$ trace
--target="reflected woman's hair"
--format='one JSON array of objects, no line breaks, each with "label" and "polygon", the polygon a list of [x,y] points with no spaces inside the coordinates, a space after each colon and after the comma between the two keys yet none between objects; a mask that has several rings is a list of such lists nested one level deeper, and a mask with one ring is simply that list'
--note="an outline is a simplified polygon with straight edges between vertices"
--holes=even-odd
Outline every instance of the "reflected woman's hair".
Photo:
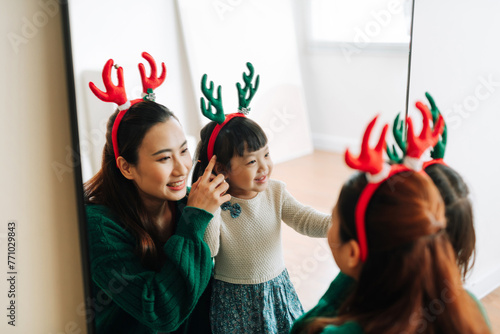
[{"label": "reflected woman's hair", "polygon": [[472,204],[469,198],[469,189],[461,176],[455,170],[448,166],[441,164],[434,164],[427,167],[424,171],[429,175],[440,192],[445,204],[447,224],[446,230],[454,249],[456,258],[462,274],[462,278],[465,279],[467,274],[473,267],[475,260],[475,232],[474,228]]},{"label": "reflected woman's hair", "polygon": [[[462,286],[452,246],[445,231],[446,221],[444,213],[444,204],[439,192],[430,178],[425,175],[411,171],[399,174],[381,184],[374,194],[366,211],[366,232],[370,253],[363,265],[357,282],[348,298],[341,305],[335,318],[319,318],[310,323],[310,328],[321,328],[328,324],[343,324],[348,321],[356,321],[366,333],[391,333],[416,332],[421,321],[427,321],[421,311],[436,301],[442,301],[444,290],[447,298],[440,313],[435,315],[434,321],[428,324],[430,332],[456,333],[461,332],[476,333],[487,328],[477,306]],[[367,184],[365,174],[358,173],[345,183],[339,196],[337,205],[339,217],[339,238],[344,243],[353,239],[357,240],[355,217],[355,208],[361,193]]]}]

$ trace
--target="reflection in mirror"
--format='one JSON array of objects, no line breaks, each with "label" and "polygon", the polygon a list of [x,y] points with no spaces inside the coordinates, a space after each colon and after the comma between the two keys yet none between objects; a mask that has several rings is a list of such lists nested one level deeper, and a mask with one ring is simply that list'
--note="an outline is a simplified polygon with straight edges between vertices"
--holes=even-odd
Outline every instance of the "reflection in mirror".
[{"label": "reflection in mirror", "polygon": [[[468,185],[470,193],[469,197],[472,202],[476,243],[475,263],[465,280],[467,289],[480,298],[491,316],[493,332],[500,330],[500,318],[491,315],[498,314],[498,301],[500,278],[500,264],[498,257],[500,246],[497,239],[500,234],[497,188],[500,189],[500,179],[497,175],[500,158],[497,147],[500,141],[498,135],[500,96],[500,45],[497,41],[500,30],[498,15],[500,11],[500,2],[491,0],[478,0],[472,7],[469,3],[446,0],[437,2],[429,0],[416,1],[411,74],[410,101],[421,100],[426,90],[432,95],[446,122],[448,139],[444,158],[446,163],[460,174]],[[409,116],[413,116],[411,108]]]},{"label": "reflection in mirror", "polygon": [[[397,114],[406,111],[409,50],[411,29],[411,0],[360,0],[354,8],[351,1],[324,1],[284,0],[269,2],[260,0],[244,1],[174,1],[154,0],[140,5],[133,0],[109,1],[68,1],[72,55],[83,182],[87,181],[100,169],[105,138],[106,122],[117,106],[98,100],[89,89],[88,83],[93,82],[103,90],[102,75],[103,64],[110,58],[124,69],[125,88],[129,99],[139,98],[142,90],[137,63],[148,65],[141,55],[144,50],[150,53],[158,63],[165,62],[167,69],[166,82],[155,91],[157,101],[172,110],[180,120],[192,153],[199,137],[199,131],[206,122],[199,113],[199,81],[205,72],[216,85],[221,84],[227,112],[236,106],[237,95],[234,85],[240,78],[246,62],[251,60],[261,77],[261,86],[252,103],[252,116],[264,129],[269,139],[274,161],[280,164],[312,153],[314,149],[342,153],[346,147],[359,147],[359,139],[366,125],[376,112],[382,116],[378,124],[391,123]],[[310,290],[297,289],[305,309],[312,308],[330,282],[326,281]],[[319,208],[328,213],[335,200],[333,196],[326,205]],[[320,267],[332,267],[331,275],[335,274],[334,263],[330,259]],[[289,268],[291,276],[300,276]],[[113,68],[112,78],[117,78]]]}]

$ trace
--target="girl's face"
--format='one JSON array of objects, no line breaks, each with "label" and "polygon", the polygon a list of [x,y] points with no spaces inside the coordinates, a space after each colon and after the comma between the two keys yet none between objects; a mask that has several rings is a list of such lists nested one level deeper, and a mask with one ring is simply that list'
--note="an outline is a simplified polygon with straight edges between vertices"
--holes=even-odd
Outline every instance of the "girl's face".
[{"label": "girl's face", "polygon": [[139,191],[141,197],[146,204],[151,203],[162,203],[166,201],[176,201],[182,199],[186,194],[186,183],[188,175],[192,166],[192,162],[184,133],[178,121],[171,117],[168,121],[154,125],[146,134],[138,150],[138,161],[137,165],[131,167],[131,172],[132,178]]},{"label": "girl's face", "polygon": [[244,199],[249,199],[255,197],[258,193],[263,191],[267,188],[268,182],[272,172],[273,167],[273,163],[271,159],[268,146],[267,145],[262,148],[253,152],[249,152],[245,149],[243,156],[233,156],[230,161],[230,171],[226,172],[226,177],[230,187],[229,188],[228,193],[236,197]]}]

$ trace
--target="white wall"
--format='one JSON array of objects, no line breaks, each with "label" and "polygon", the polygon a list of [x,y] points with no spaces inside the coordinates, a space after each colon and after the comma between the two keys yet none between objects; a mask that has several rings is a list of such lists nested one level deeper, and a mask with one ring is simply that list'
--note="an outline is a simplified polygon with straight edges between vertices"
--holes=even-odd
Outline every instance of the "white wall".
[{"label": "white wall", "polygon": [[[343,153],[346,147],[359,148],[361,137],[366,126],[376,113],[380,114],[376,129],[386,122],[392,123],[397,114],[405,111],[408,66],[409,46],[389,47],[382,47],[361,43],[344,44],[343,52],[339,45],[323,44],[319,45],[308,42],[307,1],[294,0],[299,45],[304,84],[314,146],[318,149]],[[358,27],[363,32],[369,24],[379,24],[382,32],[384,28],[370,15],[370,20]],[[392,139],[388,137],[388,141],[392,143]]]},{"label": "white wall", "polygon": [[475,267],[467,282],[469,287],[477,296],[482,297],[500,285],[500,211],[498,191],[500,187],[500,178],[498,174],[500,163],[499,147],[500,141],[498,127],[500,123],[500,45],[497,40],[500,33],[500,22],[497,17],[500,12],[500,2],[493,0],[479,0],[474,2],[443,0],[439,1],[416,0],[414,38],[414,50],[412,64],[410,101],[425,99],[424,92],[428,91],[433,95],[448,124],[448,142],[445,160],[462,174],[470,188],[474,207],[477,243],[477,258]]},{"label": "white wall", "polygon": [[[100,89],[104,90],[101,75],[102,69],[106,61],[111,58],[124,69],[124,80],[129,100],[139,98],[142,89],[138,67],[139,62],[143,63],[149,76],[149,64],[141,56],[142,51],[147,51],[156,59],[159,72],[161,62],[165,62],[167,69],[167,77],[162,86],[155,90],[157,101],[167,106],[176,114],[188,135],[197,138],[200,128],[198,98],[193,94],[189,70],[175,5],[175,1],[151,0],[143,4],[133,0],[107,1],[90,0],[84,1],[70,0],[69,5],[71,21],[72,44],[77,97],[77,103],[82,153],[84,160],[86,152],[90,154],[90,162],[83,168],[90,167],[84,170],[84,180],[96,173],[101,162],[102,149],[104,145],[105,125],[107,120],[116,106],[112,103],[105,103],[97,99],[89,89],[88,82],[93,81]],[[111,75],[116,85],[116,72],[114,69]],[[92,113],[83,113],[87,110],[92,110]]]},{"label": "white wall", "polygon": [[[0,126],[0,150],[2,157],[0,180],[1,199],[0,204],[0,302],[1,310],[0,333],[86,333],[85,319],[78,311],[83,299],[83,290],[74,181],[71,153],[70,128],[60,13],[56,1],[23,0],[3,2],[0,17],[1,52],[0,57],[1,67],[0,96],[4,104]],[[7,297],[10,286],[7,281],[7,223],[11,220],[17,220],[15,266],[15,299]],[[7,308],[11,300],[15,300],[16,310],[16,327],[8,325]],[[58,164],[65,167],[64,174],[57,174],[53,167]]]},{"label": "white wall", "polygon": [[[252,118],[261,124],[268,135],[274,160],[280,162],[312,152],[312,144],[305,104],[302,81],[297,63],[297,49],[291,10],[291,0],[285,0],[270,4],[260,0],[241,2],[231,2],[220,9],[219,2],[193,1],[181,1],[177,9],[175,1],[151,0],[145,5],[133,0],[117,1],[72,1],[68,2],[70,7],[73,51],[84,179],[90,178],[100,167],[105,130],[105,123],[114,108],[114,103],[102,103],[93,95],[88,87],[89,80],[104,90],[101,77],[102,66],[109,57],[124,68],[125,85],[129,99],[137,98],[141,91],[140,79],[137,67],[139,61],[145,62],[140,55],[142,51],[147,51],[158,61],[165,61],[168,71],[166,82],[155,91],[158,101],[171,109],[178,115],[187,135],[191,138],[190,147],[193,154],[201,127],[208,121],[200,115],[199,99],[201,95],[200,84],[202,73],[208,73],[210,80],[223,87],[225,113],[234,112],[237,93],[235,84],[241,77],[246,61],[252,61],[261,79],[260,89],[252,101]],[[258,30],[250,25],[241,30],[240,22],[253,22],[258,20],[262,27]],[[183,13],[181,22],[178,13]],[[116,83],[116,72],[112,72]]]}]

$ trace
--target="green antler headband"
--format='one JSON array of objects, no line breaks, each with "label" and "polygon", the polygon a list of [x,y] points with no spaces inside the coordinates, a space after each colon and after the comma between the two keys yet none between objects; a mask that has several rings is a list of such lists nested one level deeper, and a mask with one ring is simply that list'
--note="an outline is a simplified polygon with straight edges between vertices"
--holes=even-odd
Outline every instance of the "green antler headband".
[{"label": "green antler headband", "polygon": [[405,124],[404,120],[400,120],[400,114],[399,112],[394,121],[392,130],[394,138],[398,146],[402,152],[402,156],[400,157],[394,145],[392,145],[392,148],[387,145],[387,155],[389,156],[390,160],[396,163],[402,163],[403,159],[406,154],[406,144],[403,138],[403,133]]},{"label": "green antler headband", "polygon": [[[217,99],[214,95],[214,84],[212,80],[207,88],[207,74],[203,75],[201,83],[201,89],[208,103],[208,106],[202,96],[200,99],[200,105],[202,114],[210,120],[217,123],[210,137],[207,149],[208,160],[212,159],[214,146],[218,134],[224,125],[230,120],[235,117],[246,117],[250,110],[249,104],[258,88],[260,76],[257,75],[254,86],[252,84],[254,73],[253,65],[249,62],[246,63],[249,70],[249,74],[243,73],[243,80],[246,85],[242,88],[240,83],[236,84],[238,92],[239,103],[238,112],[225,115],[223,110],[221,92],[221,86],[219,85],[217,89]],[[211,112],[213,106],[215,109],[215,113]]]},{"label": "green antler headband", "polygon": [[[240,83],[236,83],[237,91],[238,89],[239,106],[238,110],[243,114],[248,115],[250,108],[248,107],[250,102],[258,88],[260,78],[259,74],[256,78],[255,85],[256,86],[252,87],[252,81],[254,74],[254,69],[251,63],[247,62],[247,66],[249,70],[249,75],[243,72],[243,81],[245,82],[245,86],[242,90]],[[248,92],[248,98],[246,96]]]},{"label": "green antler headband", "polygon": [[[447,127],[445,122],[444,129],[440,139],[436,145],[433,148],[431,152],[431,157],[434,159],[443,159],[445,153],[447,141]],[[432,115],[433,123],[435,125],[438,119],[441,114],[435,103],[433,97],[426,91],[425,95],[429,102],[431,106],[430,110]]]},{"label": "green antler headband", "polygon": [[[387,149],[387,153],[391,161],[398,163],[402,163],[405,158],[408,157],[407,150],[407,142],[403,140],[404,121],[400,119],[400,114],[398,114],[393,125],[393,135],[398,146],[402,152],[402,156],[399,155],[394,145],[393,144],[392,150],[388,145]],[[440,119],[442,119],[442,115],[436,105],[434,100],[430,94],[426,91],[425,95],[430,104],[431,108],[430,110],[419,102],[417,106],[423,114],[424,122],[424,128],[430,115],[432,118],[432,131],[435,132],[437,127],[440,126]],[[433,160],[424,163],[424,168],[433,163],[443,163],[444,165],[443,159],[446,147],[447,139],[447,128],[445,123],[444,128],[442,133],[438,139],[436,144],[432,147],[431,156]]]}]

